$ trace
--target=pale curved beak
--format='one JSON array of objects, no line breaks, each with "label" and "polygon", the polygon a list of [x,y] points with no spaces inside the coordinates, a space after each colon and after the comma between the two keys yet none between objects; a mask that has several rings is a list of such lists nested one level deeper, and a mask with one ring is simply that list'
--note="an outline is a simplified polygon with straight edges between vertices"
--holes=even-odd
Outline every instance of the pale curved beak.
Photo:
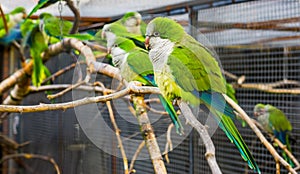
[{"label": "pale curved beak", "polygon": [[107,54],[111,54],[111,48],[107,48]]},{"label": "pale curved beak", "polygon": [[101,37],[102,39],[106,38],[105,32],[103,30],[101,33]]},{"label": "pale curved beak", "polygon": [[144,44],[145,44],[145,47],[148,51],[149,47],[149,43],[150,37],[148,36],[146,36]]}]

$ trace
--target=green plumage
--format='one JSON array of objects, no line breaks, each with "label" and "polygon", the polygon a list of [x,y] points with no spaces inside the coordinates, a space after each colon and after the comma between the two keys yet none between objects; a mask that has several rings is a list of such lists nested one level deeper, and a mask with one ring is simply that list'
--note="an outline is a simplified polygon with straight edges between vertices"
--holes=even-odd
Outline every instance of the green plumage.
[{"label": "green plumage", "polygon": [[[153,75],[153,67],[149,59],[147,51],[135,46],[134,42],[126,38],[118,37],[113,40],[108,40],[107,47],[111,50],[112,60],[113,64],[120,69],[121,74],[123,78],[124,78],[128,81],[139,81],[145,85],[152,86],[156,86]],[[172,105],[171,101],[165,100],[160,94],[159,96],[160,100],[166,110],[169,114],[172,121],[176,128],[177,133],[182,134],[183,132],[183,128],[177,115],[175,110]]]},{"label": "green plumage", "polygon": [[[22,7],[18,7],[16,8],[7,14],[4,15],[4,17],[6,20],[6,24],[7,26],[8,32],[18,24],[24,19],[26,15],[26,11],[25,8]],[[3,36],[10,34],[6,32],[5,27],[4,21],[1,16],[0,21],[0,38],[5,37]]]},{"label": "green plumage", "polygon": [[[272,134],[284,144],[290,152],[292,151],[289,140],[291,131],[292,131],[292,126],[291,124],[283,112],[279,109],[273,106],[268,104],[266,105],[260,103],[254,106],[254,114],[257,118],[258,121],[263,127],[266,131]],[[287,161],[293,168],[294,164],[290,158],[286,155],[284,151],[283,150],[282,154],[286,161]]]},{"label": "green plumage", "polygon": [[171,19],[158,17],[151,21],[147,26],[146,39],[146,44],[149,44],[150,50],[149,55],[154,67],[155,80],[164,97],[171,101],[174,99],[179,98],[195,107],[202,103],[213,115],[219,123],[219,127],[223,130],[229,139],[236,145],[242,156],[248,163],[249,167],[260,173],[259,169],[247,146],[239,133],[232,120],[235,116],[231,107],[226,102],[222,94],[226,94],[226,82],[221,72],[219,65],[212,52],[189,35],[184,31],[183,27]]}]

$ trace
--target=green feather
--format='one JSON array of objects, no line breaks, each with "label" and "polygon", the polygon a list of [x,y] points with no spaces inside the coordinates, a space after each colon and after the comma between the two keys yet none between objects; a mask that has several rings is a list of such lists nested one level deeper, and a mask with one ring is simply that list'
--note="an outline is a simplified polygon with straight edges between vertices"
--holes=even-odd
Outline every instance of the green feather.
[{"label": "green feather", "polygon": [[[112,55],[115,66],[117,63],[121,71],[121,75],[128,81],[139,81],[145,85],[152,86],[156,86],[156,85],[153,79],[153,67],[148,55],[147,51],[135,46],[133,41],[126,38],[118,37],[112,42],[108,40],[108,48],[115,49],[118,47],[125,51],[126,55],[127,53],[127,58],[125,63],[116,62],[115,57],[120,55]],[[163,105],[165,109],[169,114],[172,121],[176,128],[177,134],[183,134],[183,128],[177,115],[175,110],[172,105],[170,101],[166,100],[163,96],[158,96]],[[125,59],[125,54],[123,58]]]},{"label": "green feather", "polygon": [[231,141],[235,144],[244,160],[248,162],[249,167],[260,173],[260,171],[250,151],[240,135],[232,120],[234,118],[233,109],[226,102],[222,95],[226,93],[226,82],[223,76],[218,62],[215,57],[215,54],[207,48],[198,42],[184,31],[183,27],[171,19],[159,17],[153,20],[148,24],[146,33],[147,39],[150,43],[151,50],[149,54],[153,64],[155,72],[155,79],[162,93],[167,99],[172,100],[176,98],[180,98],[184,101],[192,105],[204,104],[211,112],[219,122],[220,127]]}]

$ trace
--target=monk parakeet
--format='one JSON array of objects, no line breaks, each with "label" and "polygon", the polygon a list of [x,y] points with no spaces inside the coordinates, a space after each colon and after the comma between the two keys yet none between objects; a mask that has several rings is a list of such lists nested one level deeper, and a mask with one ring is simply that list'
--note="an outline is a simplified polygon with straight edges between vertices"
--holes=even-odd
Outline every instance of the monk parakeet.
[{"label": "monk parakeet", "polygon": [[75,38],[81,40],[88,40],[93,39],[93,36],[89,34],[69,34],[70,31],[73,25],[72,22],[64,20],[62,20],[56,17],[49,13],[43,13],[39,16],[40,22],[40,27],[41,31],[44,31],[50,38],[51,43],[54,43],[60,41],[60,39],[67,37],[71,38]]},{"label": "monk parakeet", "polygon": [[39,0],[38,2],[31,11],[28,15],[27,18],[28,18],[38,10],[49,6],[50,5],[51,5],[59,1],[60,0]]},{"label": "monk parakeet", "polygon": [[168,18],[159,17],[152,20],[147,27],[145,44],[150,49],[149,54],[150,59],[153,65],[155,80],[157,85],[161,91],[162,95],[169,101],[180,98],[184,102],[189,103],[191,107],[198,107],[200,103],[204,108],[212,114],[218,122],[219,127],[223,130],[231,142],[235,144],[244,160],[248,162],[249,167],[260,173],[260,171],[251,153],[233,122],[232,120],[235,116],[233,108],[228,104],[226,102],[222,94],[226,94],[226,82],[222,74],[218,63],[215,58],[213,53],[185,32],[182,26],[173,20]]},{"label": "monk parakeet", "polygon": [[21,7],[18,7],[16,8],[7,14],[4,15],[5,21],[6,19],[6,24],[8,31],[8,33],[6,32],[5,25],[3,18],[0,18],[0,38],[2,38],[10,34],[10,31],[13,29],[25,19],[26,15],[26,11],[25,8]]},{"label": "monk parakeet", "polygon": [[[291,148],[289,140],[291,131],[292,131],[292,127],[289,121],[283,112],[279,109],[271,105],[267,104],[262,104],[260,103],[255,105],[254,110],[254,114],[257,118],[258,121],[263,127],[267,132],[272,134],[278,139],[285,145],[286,145],[288,150],[291,152]],[[282,154],[286,161],[287,161],[293,168],[294,164],[291,159],[287,156],[285,152],[283,150]]]},{"label": "monk parakeet", "polygon": [[146,28],[146,24],[142,19],[142,17],[140,13],[136,12],[127,12],[122,18],[117,21],[116,22],[122,25],[126,28],[129,33],[131,33],[139,35],[145,36]]},{"label": "monk parakeet", "polygon": [[[124,37],[129,39],[133,41],[134,41],[135,45],[142,48],[146,48],[145,47],[144,43],[145,39],[142,35],[138,35],[133,33],[128,32],[125,26],[124,26],[117,22],[113,23],[112,23],[104,25],[102,30],[101,32],[101,36],[102,38],[106,38],[106,40],[108,40],[115,37],[119,36],[120,37]],[[99,35],[98,33],[97,35]]]},{"label": "monk parakeet", "polygon": [[[134,42],[126,38],[119,37],[115,37],[107,42],[107,47],[110,52],[112,57],[112,61],[115,66],[120,69],[121,74],[123,78],[129,82],[132,81],[139,81],[145,85],[152,86],[156,86],[153,75],[153,67],[149,59],[147,51],[140,48],[135,45]],[[159,98],[166,111],[168,112],[171,119],[176,128],[176,132],[179,134],[183,134],[183,128],[172,104],[170,101],[164,99],[162,95],[159,95]]]}]

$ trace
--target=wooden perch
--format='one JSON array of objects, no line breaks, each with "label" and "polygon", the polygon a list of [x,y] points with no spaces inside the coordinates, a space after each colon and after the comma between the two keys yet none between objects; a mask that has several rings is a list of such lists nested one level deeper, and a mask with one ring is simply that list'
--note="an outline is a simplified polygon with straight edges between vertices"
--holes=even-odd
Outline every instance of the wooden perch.
[{"label": "wooden perch", "polygon": [[208,163],[213,174],[220,174],[222,173],[219,167],[215,157],[215,148],[210,136],[207,131],[206,127],[199,122],[193,114],[187,103],[179,101],[179,107],[188,124],[189,124],[194,128],[196,129],[204,143],[206,150],[205,156]]},{"label": "wooden perch", "polygon": [[288,85],[292,85],[295,86],[300,87],[300,81],[290,80],[285,79],[283,80],[271,83],[242,83],[244,82],[246,78],[245,76],[241,76],[239,77],[229,72],[225,71],[224,72],[225,76],[226,76],[236,81],[238,83],[232,83],[233,87],[237,89],[237,88],[254,89],[270,93],[284,94],[282,93],[291,94],[300,94],[300,88],[288,88],[290,89],[280,88],[280,87]]},{"label": "wooden perch", "polygon": [[104,96],[88,97],[81,99],[63,103],[51,104],[44,104],[28,106],[24,106],[4,105],[0,105],[0,112],[15,112],[19,113],[38,112],[44,111],[59,110],[65,110],[71,108],[73,108],[79,106],[93,103],[104,102],[122,97],[129,94],[134,93],[143,94],[147,94],[153,93],[160,94],[160,90],[158,88],[154,87],[142,86],[144,87],[135,86],[135,84],[131,82],[126,88],[120,91]]},{"label": "wooden perch", "polygon": [[[117,138],[118,144],[118,146],[120,149],[123,161],[124,171],[125,174],[129,174],[128,163],[128,159],[126,155],[126,154],[122,141],[120,134],[121,131],[120,130],[117,125],[113,111],[112,106],[110,101],[106,101],[106,103],[109,113],[110,119],[112,124]],[[96,82],[93,84],[101,86],[104,90],[103,94],[104,96],[107,95],[106,89],[103,83],[99,82]]]},{"label": "wooden perch", "polygon": [[298,161],[293,155],[287,148],[286,145],[282,144],[280,140],[278,139],[273,135],[267,132],[260,123],[253,119],[252,118],[253,123],[262,130],[270,137],[272,141],[278,145],[289,157],[293,162],[295,165],[297,167],[293,169],[297,170],[300,169],[300,165]]},{"label": "wooden perch", "polygon": [[133,95],[133,102],[135,106],[136,114],[137,119],[140,126],[141,132],[143,136],[153,165],[154,171],[157,174],[166,174],[167,172],[166,168],[163,161],[161,154],[155,135],[154,131],[147,114],[146,109],[146,105],[144,102],[144,96],[142,95],[135,95],[137,94]]},{"label": "wooden perch", "polygon": [[268,150],[274,158],[275,162],[278,163],[278,162],[282,164],[287,170],[293,174],[297,174],[297,172],[281,157],[274,148],[267,140],[261,132],[253,122],[251,118],[247,115],[245,111],[230,98],[225,94],[223,94],[223,95],[225,99],[239,114],[239,115],[242,119],[246,121],[249,126],[254,132],[260,140],[262,143]]},{"label": "wooden perch", "polygon": [[23,153],[17,153],[19,154],[14,154],[6,155],[1,159],[0,164],[10,159],[15,158],[19,158],[23,157],[21,158],[32,159],[39,159],[50,162],[53,166],[57,174],[61,174],[59,166],[57,164],[53,158],[51,157],[46,156],[42,155],[35,154]]}]

